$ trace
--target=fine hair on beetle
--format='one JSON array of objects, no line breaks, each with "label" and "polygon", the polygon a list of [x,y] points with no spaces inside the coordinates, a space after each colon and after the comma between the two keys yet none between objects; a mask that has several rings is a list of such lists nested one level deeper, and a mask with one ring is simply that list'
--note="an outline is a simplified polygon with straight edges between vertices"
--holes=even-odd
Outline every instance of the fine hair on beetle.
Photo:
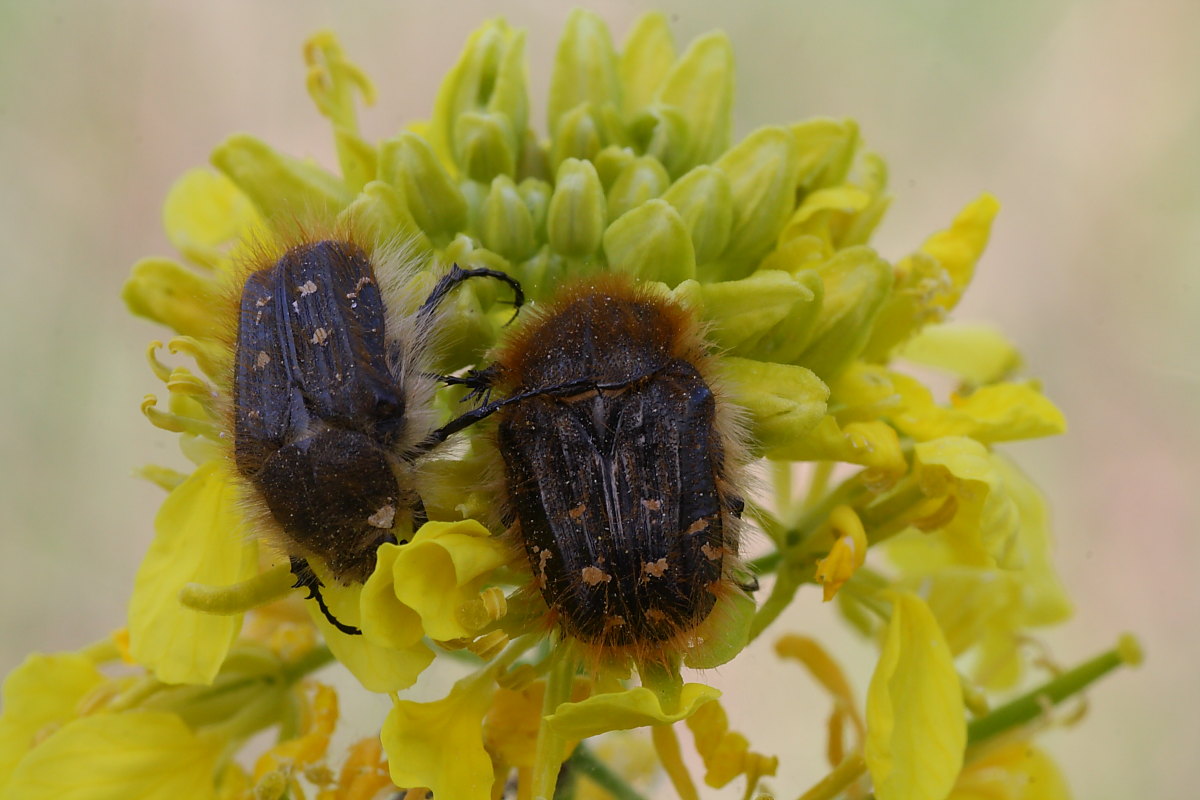
[{"label": "fine hair on beetle", "polygon": [[439,378],[432,368],[442,321],[439,304],[455,286],[472,277],[490,277],[510,284],[518,307],[524,300],[518,283],[499,271],[450,267],[426,294],[413,295],[422,263],[406,243],[372,246],[345,229],[318,234],[297,228],[297,232],[270,244],[256,243],[231,279],[227,306],[237,319],[226,328],[237,332],[230,349],[227,421],[234,472],[246,481],[245,504],[258,531],[290,558],[298,588],[307,588],[328,620],[345,634],[361,632],[337,620],[326,606],[309,559],[318,559],[331,577],[342,583],[364,582],[375,566],[375,551],[382,543],[403,543],[425,520],[420,459],[462,426],[446,432],[438,428],[433,399]]},{"label": "fine hair on beetle", "polygon": [[476,409],[476,416],[497,415],[493,441],[503,466],[503,522],[528,559],[534,582],[548,608],[546,623],[581,644],[586,659],[594,663],[630,655],[641,663],[666,662],[723,631],[727,598],[742,591],[735,577],[744,573],[739,557],[746,449],[740,410],[729,402],[714,368],[714,357],[694,314],[654,286],[637,286],[624,276],[604,275],[564,286],[500,344],[494,364],[478,375],[477,389],[499,392],[501,399]]}]

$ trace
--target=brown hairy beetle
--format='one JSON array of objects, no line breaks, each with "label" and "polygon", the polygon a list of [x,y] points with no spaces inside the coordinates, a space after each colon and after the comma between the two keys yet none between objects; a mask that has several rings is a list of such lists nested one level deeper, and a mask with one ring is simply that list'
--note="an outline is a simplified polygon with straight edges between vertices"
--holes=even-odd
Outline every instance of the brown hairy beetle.
[{"label": "brown hairy beetle", "polygon": [[364,581],[373,569],[378,545],[396,541],[393,531],[399,514],[411,512],[413,530],[424,522],[424,508],[415,487],[415,461],[448,436],[433,429],[432,397],[438,378],[427,369],[429,343],[438,326],[436,310],[440,301],[458,284],[478,275],[502,280],[514,289],[516,307],[524,302],[519,283],[501,272],[452,266],[413,315],[388,313],[401,305],[388,299],[413,273],[401,259],[376,267],[365,249],[347,239],[308,241],[288,249],[277,261],[249,273],[241,290],[233,383],[232,422],[235,466],[265,506],[264,521],[290,557],[298,588],[308,588],[327,619],[346,634],[361,632],[334,619],[320,593],[321,583],[307,562],[318,557],[334,577],[344,582]]},{"label": "brown hairy beetle", "polygon": [[536,587],[566,634],[605,653],[625,651],[651,660],[687,648],[722,596],[740,590],[732,577],[737,570],[742,501],[737,487],[744,454],[734,408],[725,401],[713,377],[711,360],[697,320],[670,298],[612,275],[566,287],[502,346],[494,366],[466,378],[481,392],[499,390],[505,398],[482,406],[451,424],[463,426],[495,412],[499,419],[495,440],[505,468],[506,522],[526,551]]}]

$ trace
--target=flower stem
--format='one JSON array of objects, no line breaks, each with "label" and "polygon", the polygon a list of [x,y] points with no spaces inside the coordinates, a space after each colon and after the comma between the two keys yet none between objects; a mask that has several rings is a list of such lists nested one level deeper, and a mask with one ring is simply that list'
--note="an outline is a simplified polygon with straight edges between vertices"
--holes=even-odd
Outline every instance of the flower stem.
[{"label": "flower stem", "polygon": [[1141,662],[1141,651],[1133,637],[1127,634],[1122,636],[1116,647],[1048,681],[1043,685],[973,721],[968,726],[968,745],[975,745],[1037,718],[1050,706],[1056,705],[1071,696],[1080,692],[1097,680],[1123,664],[1135,666]]},{"label": "flower stem", "polygon": [[651,727],[652,740],[657,754],[680,799],[681,800],[699,800],[698,792],[682,759],[680,746],[672,725],[656,725]]},{"label": "flower stem", "polygon": [[333,661],[334,657],[327,646],[323,645],[311,649],[295,660],[288,663],[283,667],[282,672],[285,681],[289,684],[293,683],[320,669]]},{"label": "flower stem", "polygon": [[536,800],[549,800],[554,797],[558,775],[565,756],[565,740],[546,722],[546,718],[554,714],[560,704],[569,700],[576,671],[576,661],[569,645],[560,644],[551,655],[553,662],[547,674],[541,721],[538,733],[532,779],[532,797]]},{"label": "flower stem", "polygon": [[798,800],[830,800],[839,795],[862,776],[866,770],[866,763],[862,754],[856,752],[846,757],[827,775],[801,796]]},{"label": "flower stem", "polygon": [[599,760],[593,751],[585,745],[581,743],[576,749],[570,760],[571,767],[590,780],[610,795],[616,800],[646,800],[643,796],[626,783],[624,779],[603,762]]}]

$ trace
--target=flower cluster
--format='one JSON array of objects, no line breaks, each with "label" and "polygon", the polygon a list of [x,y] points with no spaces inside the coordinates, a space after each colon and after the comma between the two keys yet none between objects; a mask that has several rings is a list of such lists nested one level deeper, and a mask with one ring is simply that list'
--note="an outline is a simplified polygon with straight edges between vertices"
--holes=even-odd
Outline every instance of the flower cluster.
[{"label": "flower cluster", "polygon": [[[136,263],[122,295],[131,312],[173,330],[167,349],[196,367],[164,365],[154,342],[148,360],[168,392],[164,409],[149,395],[141,407],[154,426],[177,433],[191,473],[150,466],[142,473],[168,491],[134,587],[126,632],[81,652],[32,657],[5,682],[0,790],[3,797],[273,797],[366,798],[393,786],[456,800],[499,798],[515,774],[518,797],[638,797],[631,776],[654,777],[638,752],[651,752],[682,798],[699,797],[672,726],[685,721],[714,788],[744,777],[748,799],[788,756],[758,754],[731,725],[716,688],[683,680],[681,668],[726,664],[777,620],[805,584],[817,583],[847,623],[879,643],[879,659],[862,708],[835,659],[813,639],[788,633],[775,641],[778,656],[801,663],[832,696],[827,753],[833,770],[804,797],[862,796],[868,785],[878,798],[1061,798],[1067,791],[1052,761],[1027,742],[1037,726],[1067,719],[1052,708],[1114,667],[1140,659],[1132,640],[1005,703],[1005,694],[1037,681],[1029,631],[1066,620],[1071,606],[1054,571],[1043,497],[998,444],[1061,433],[1064,417],[1022,370],[1015,348],[994,329],[949,321],[986,245],[998,202],[983,194],[907,256],[890,263],[867,245],[889,202],[885,164],[864,147],[853,121],[823,119],[761,128],[733,141],[733,54],[724,34],[708,34],[678,53],[663,15],[643,16],[619,50],[597,16],[574,12],[553,64],[545,137],[530,122],[523,33],[498,20],[481,26],[443,82],[432,116],[379,143],[359,134],[356,104],[374,101],[374,88],[327,33],[306,45],[309,93],[333,129],[338,171],[283,154],[249,135],[234,135],[173,186],[163,212],[168,235],[188,264],[155,257]],[[262,545],[230,452],[239,268],[251,250],[287,234],[298,221],[320,230],[346,230],[374,248],[402,241],[421,268],[405,279],[414,308],[450,263],[515,277],[536,305],[567,280],[607,272],[624,274],[686,308],[702,321],[722,386],[742,415],[748,448],[772,492],[751,499],[746,512],[772,546],[748,564],[762,587],[721,600],[720,626],[674,659],[593,662],[549,625],[525,565],[497,525],[488,435],[468,428],[460,445],[421,462],[427,521],[400,544],[383,544],[366,583],[345,585],[311,562],[332,616],[363,634],[349,636],[295,590],[287,556]],[[449,297],[439,323],[438,371],[459,375],[484,366],[510,315],[494,285],[472,281]],[[333,691],[304,677],[334,659],[393,705],[378,739],[358,743],[337,774],[325,761],[338,706]],[[442,700],[421,703],[396,694],[452,660],[471,669]],[[280,740],[247,771],[236,757],[255,733],[275,725]],[[443,421],[455,415],[464,390],[451,386],[432,401]],[[933,370],[948,378],[946,396],[917,377]],[[97,667],[123,659],[136,666],[111,674]]]}]

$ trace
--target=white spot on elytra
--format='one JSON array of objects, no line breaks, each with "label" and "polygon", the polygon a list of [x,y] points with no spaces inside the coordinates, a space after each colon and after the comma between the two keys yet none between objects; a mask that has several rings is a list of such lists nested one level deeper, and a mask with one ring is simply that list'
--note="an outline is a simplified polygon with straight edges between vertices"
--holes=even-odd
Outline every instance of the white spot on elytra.
[{"label": "white spot on elytra", "polygon": [[316,283],[310,279],[298,287],[301,297],[303,297],[316,292],[318,288]]},{"label": "white spot on elytra", "polygon": [[255,363],[256,369],[261,369],[271,362],[270,355],[265,351],[260,351],[257,356]]},{"label": "white spot on elytra", "polygon": [[324,345],[329,337],[329,331],[322,327],[315,330],[311,339],[311,343],[317,345]]},{"label": "white spot on elytra", "polygon": [[379,509],[367,519],[368,523],[375,527],[383,529],[390,529],[394,522],[396,511],[395,505],[390,504],[386,504]]},{"label": "white spot on elytra", "polygon": [[612,580],[611,575],[596,567],[592,566],[588,566],[583,568],[580,573],[582,581],[589,586],[594,586],[602,583],[606,583]]},{"label": "white spot on elytra", "polygon": [[653,562],[647,562],[643,564],[643,573],[649,577],[661,577],[669,567],[667,557],[663,557]]}]

